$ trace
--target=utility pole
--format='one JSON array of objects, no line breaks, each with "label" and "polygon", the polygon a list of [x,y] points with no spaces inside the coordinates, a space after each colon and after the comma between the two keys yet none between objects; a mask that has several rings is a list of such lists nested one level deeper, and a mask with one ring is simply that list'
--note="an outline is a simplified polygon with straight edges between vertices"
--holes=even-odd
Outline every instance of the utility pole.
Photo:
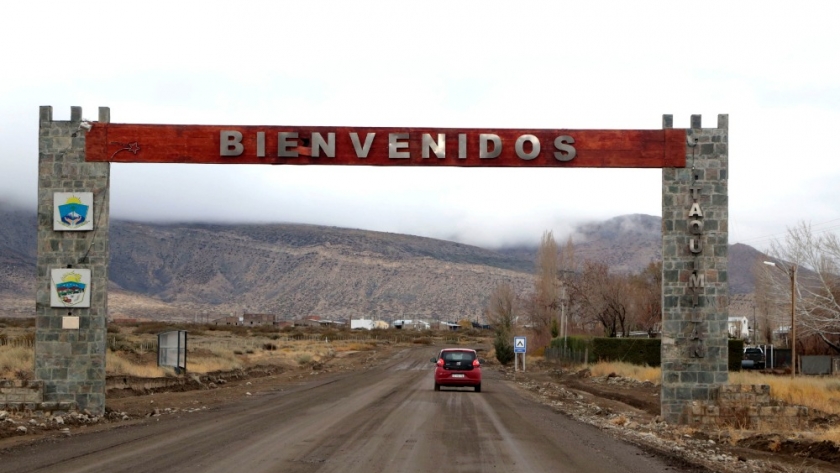
[{"label": "utility pole", "polygon": [[778,268],[789,275],[791,283],[791,325],[789,333],[790,333],[791,349],[791,377],[795,379],[797,363],[796,362],[796,318],[795,314],[796,300],[796,293],[795,289],[796,285],[796,264],[792,264],[786,269],[776,265],[774,262],[765,261],[764,264]]}]

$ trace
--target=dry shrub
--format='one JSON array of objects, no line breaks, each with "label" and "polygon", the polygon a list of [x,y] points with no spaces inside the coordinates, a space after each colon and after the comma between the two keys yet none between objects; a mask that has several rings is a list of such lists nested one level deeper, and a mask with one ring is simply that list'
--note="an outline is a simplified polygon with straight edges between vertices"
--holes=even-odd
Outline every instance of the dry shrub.
[{"label": "dry shrub", "polygon": [[818,432],[814,432],[813,435],[814,440],[819,441],[828,441],[832,442],[840,447],[840,426],[834,426],[824,431]]},{"label": "dry shrub", "polygon": [[312,356],[308,354],[301,354],[297,356],[296,360],[300,365],[304,365],[308,364],[312,362]]},{"label": "dry shrub", "polygon": [[34,372],[30,369],[15,369],[14,372],[14,378],[24,383],[24,385],[30,381],[34,378]]},{"label": "dry shrub", "polygon": [[375,345],[371,343],[357,342],[340,342],[333,344],[333,348],[336,352],[359,351],[366,351],[374,349]]},{"label": "dry shrub", "polygon": [[243,365],[239,358],[224,347],[214,347],[208,349],[200,355],[190,355],[188,352],[187,361],[187,371],[194,373],[205,373],[219,371],[230,371],[240,369]]},{"label": "dry shrub", "polygon": [[733,426],[727,426],[728,433],[728,437],[730,445],[734,446],[738,446],[738,442],[742,440],[745,436],[744,431]]},{"label": "dry shrub", "polygon": [[34,350],[30,347],[14,347],[8,346],[0,346],[0,377],[9,377],[13,374],[21,370],[32,370],[34,366]]},{"label": "dry shrub", "polygon": [[610,423],[614,425],[621,426],[627,424],[628,420],[624,415],[619,415],[609,420]]},{"label": "dry shrub", "polygon": [[110,351],[106,353],[106,373],[110,375],[123,375],[148,378],[162,377],[166,376],[166,371],[156,365],[142,364],[137,364],[123,357],[122,353]]},{"label": "dry shrub", "polygon": [[621,362],[600,362],[589,367],[593,376],[606,376],[613,373],[619,376],[634,379],[640,381],[648,381],[659,384],[661,377],[661,369],[657,367],[644,366]]},{"label": "dry shrub", "polygon": [[411,342],[415,344],[430,345],[432,344],[432,339],[429,337],[418,337],[420,338],[416,338]]},{"label": "dry shrub", "polygon": [[730,373],[730,384],[762,384],[769,385],[771,398],[791,404],[804,406],[830,414],[840,415],[840,382],[835,379],[802,376],[795,378],[748,372],[741,372],[737,373]]},{"label": "dry shrub", "polygon": [[226,358],[209,358],[193,359],[192,362],[188,356],[187,361],[187,371],[194,373],[206,373],[220,371],[232,371],[243,367],[239,361]]}]

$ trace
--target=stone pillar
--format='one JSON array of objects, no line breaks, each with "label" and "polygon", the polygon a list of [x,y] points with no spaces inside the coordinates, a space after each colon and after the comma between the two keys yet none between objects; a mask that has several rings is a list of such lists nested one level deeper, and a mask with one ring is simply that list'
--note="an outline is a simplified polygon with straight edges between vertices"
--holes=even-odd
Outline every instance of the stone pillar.
[{"label": "stone pillar", "polygon": [[[719,115],[717,128],[702,129],[700,115],[693,115],[687,135],[686,168],[664,168],[662,172],[662,225],[663,291],[662,355],[661,412],[664,420],[671,423],[687,423],[687,408],[693,401],[712,401],[720,386],[728,383],[728,213],[728,115]],[[663,128],[672,128],[672,116],[664,115]]]},{"label": "stone pillar", "polygon": [[[98,416],[105,413],[105,363],[109,243],[109,187],[110,163],[85,163],[85,137],[88,127],[96,124],[83,121],[81,107],[72,107],[70,121],[53,121],[52,107],[44,106],[40,109],[38,199],[38,245],[36,311],[35,378],[44,384],[43,402],[74,403],[78,409],[87,409]],[[94,228],[89,231],[53,231],[54,192],[92,192],[94,197],[92,212]],[[90,308],[51,307],[51,270],[63,268],[90,269]],[[108,108],[99,108],[100,122],[107,122],[109,118]]]}]

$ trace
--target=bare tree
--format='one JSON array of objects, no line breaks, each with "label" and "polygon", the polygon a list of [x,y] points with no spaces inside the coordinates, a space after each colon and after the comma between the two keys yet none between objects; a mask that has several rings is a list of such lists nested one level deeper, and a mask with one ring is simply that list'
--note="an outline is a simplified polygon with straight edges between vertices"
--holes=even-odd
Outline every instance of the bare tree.
[{"label": "bare tree", "polygon": [[833,233],[815,233],[808,224],[802,223],[796,227],[788,229],[784,242],[774,242],[771,246],[771,254],[777,261],[777,266],[785,271],[769,266],[764,267],[766,280],[772,288],[768,293],[777,307],[790,306],[791,271],[796,270],[796,283],[794,288],[796,297],[795,311],[799,336],[806,337],[814,334],[835,351],[840,352],[840,271],[840,239]]},{"label": "bare tree", "polygon": [[577,304],[571,286],[572,281],[576,278],[579,269],[577,266],[574,243],[570,235],[565,245],[560,250],[558,258],[558,277],[560,284],[559,292],[561,321],[559,329],[559,335],[564,337],[569,335],[569,322],[576,319],[574,315]]},{"label": "bare tree", "polygon": [[630,277],[630,283],[632,294],[633,312],[632,323],[637,329],[646,331],[650,336],[661,327],[662,313],[661,307],[662,295],[662,266],[661,262],[652,262],[643,270],[639,273]]},{"label": "bare tree", "polygon": [[620,334],[625,335],[629,334],[628,318],[630,311],[630,285],[626,276],[610,274],[608,266],[603,263],[586,261],[579,278],[575,279],[571,286],[576,299],[580,305],[583,317],[601,325],[605,334],[610,337],[615,337]]},{"label": "bare tree", "polygon": [[487,311],[487,316],[489,323],[493,326],[496,331],[503,330],[511,334],[516,316],[516,295],[512,286],[508,283],[502,283],[495,287],[491,294]]},{"label": "bare tree", "polygon": [[512,286],[507,283],[503,283],[496,286],[492,292],[487,310],[487,316],[488,320],[492,325],[495,332],[494,345],[497,360],[504,365],[507,364],[515,358],[513,344],[511,339],[513,332],[513,326],[516,319],[516,295]]},{"label": "bare tree", "polygon": [[547,231],[543,233],[537,255],[534,288],[534,301],[529,314],[531,327],[538,339],[547,337],[550,332],[551,321],[557,318],[560,306],[558,274],[557,268],[558,258],[558,248],[551,231]]}]

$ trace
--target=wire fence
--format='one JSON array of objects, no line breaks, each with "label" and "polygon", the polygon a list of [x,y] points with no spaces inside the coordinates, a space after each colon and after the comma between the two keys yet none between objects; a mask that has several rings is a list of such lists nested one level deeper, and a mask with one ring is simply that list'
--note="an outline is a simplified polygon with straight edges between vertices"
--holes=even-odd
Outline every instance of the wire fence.
[{"label": "wire fence", "polygon": [[[350,335],[337,334],[330,336],[319,334],[313,335],[298,335],[274,337],[243,337],[226,339],[197,337],[188,339],[186,351],[191,352],[198,350],[220,350],[253,352],[258,350],[262,350],[271,345],[276,349],[278,344],[291,343],[322,343],[326,345],[333,343],[364,343],[381,342],[398,344],[403,343],[412,343],[417,337],[392,336],[386,337],[373,335],[367,336],[354,334]],[[131,349],[140,354],[158,351],[157,341],[130,342]],[[108,337],[108,346],[111,350],[116,351],[125,347],[126,342],[115,336]]]},{"label": "wire fence", "polygon": [[28,348],[34,348],[34,338],[28,337],[22,337],[20,338],[15,338],[11,339],[5,338],[0,338],[0,346],[6,346],[15,348],[19,347]]},{"label": "wire fence", "polygon": [[566,347],[560,347],[558,348],[546,348],[544,354],[545,358],[547,360],[572,364],[586,364],[588,359],[588,350],[576,350]]},{"label": "wire fence", "polygon": [[[380,342],[397,344],[414,343],[419,337],[411,336],[372,334],[362,332],[349,334],[297,334],[289,336],[280,336],[245,338],[238,338],[234,340],[204,339],[200,337],[190,338],[188,345],[190,351],[201,348],[233,348],[257,350],[262,348],[268,343],[318,342],[327,343],[376,343]],[[35,342],[33,337],[23,337],[11,338],[1,337],[0,346],[34,348]],[[157,351],[157,340],[128,342],[133,350],[141,354]],[[115,351],[125,348],[126,342],[120,337],[113,335],[107,338],[108,347]],[[460,343],[460,337],[445,337],[444,342],[449,343]]]}]

